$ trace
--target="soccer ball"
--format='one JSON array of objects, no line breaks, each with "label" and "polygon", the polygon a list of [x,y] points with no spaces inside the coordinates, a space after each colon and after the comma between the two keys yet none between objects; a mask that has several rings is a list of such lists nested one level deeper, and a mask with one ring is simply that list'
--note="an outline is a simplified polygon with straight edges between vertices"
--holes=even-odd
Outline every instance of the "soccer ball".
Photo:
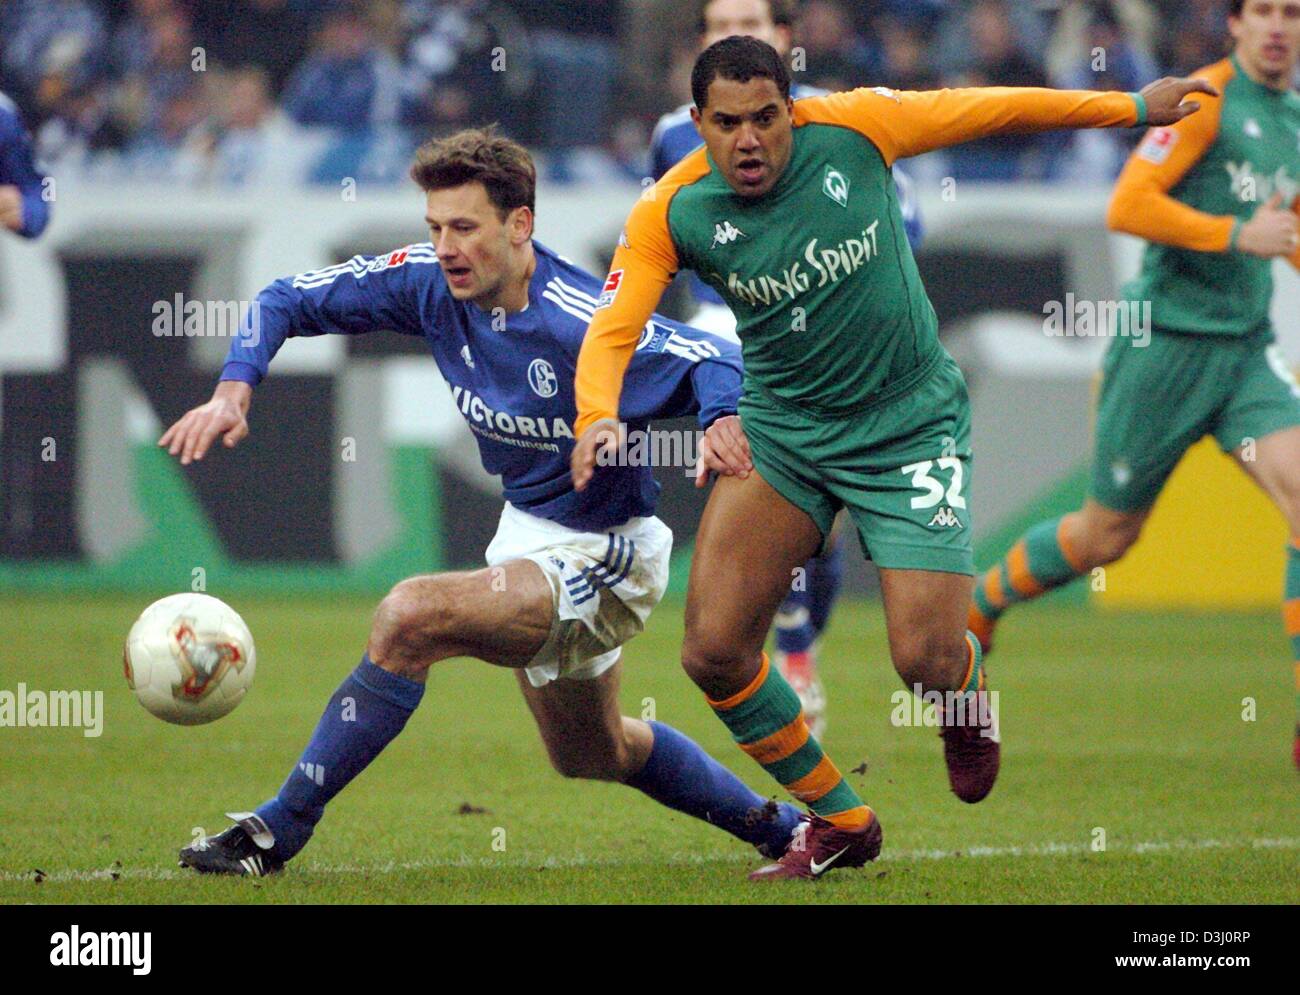
[{"label": "soccer ball", "polygon": [[126,681],[144,708],[157,717],[174,724],[195,725],[212,722],[234,710],[250,688],[255,674],[255,650],[251,633],[239,614],[219,599],[200,593],[179,593],[160,599],[146,608],[131,628],[124,648],[123,659]]}]

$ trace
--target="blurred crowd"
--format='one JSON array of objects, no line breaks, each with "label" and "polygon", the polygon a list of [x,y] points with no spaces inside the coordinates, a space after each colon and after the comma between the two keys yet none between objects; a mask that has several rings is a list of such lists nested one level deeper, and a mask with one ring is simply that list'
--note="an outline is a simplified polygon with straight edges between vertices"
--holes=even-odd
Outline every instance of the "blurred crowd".
[{"label": "blurred crowd", "polygon": [[[551,180],[643,175],[647,141],[657,116],[688,100],[687,83],[698,40],[699,3],[692,0],[9,0],[0,7],[0,88],[21,106],[46,169],[94,176],[233,186],[290,182],[399,182],[416,143],[431,135],[490,120],[537,151]],[[911,89],[966,85],[1024,85],[1131,90],[1166,73],[1185,72],[1221,58],[1229,48],[1223,0],[805,0],[792,4],[800,82],[833,90],[868,84]],[[1117,172],[1132,136],[1115,132],[988,139],[946,154],[944,174],[974,180],[1104,182]]]}]

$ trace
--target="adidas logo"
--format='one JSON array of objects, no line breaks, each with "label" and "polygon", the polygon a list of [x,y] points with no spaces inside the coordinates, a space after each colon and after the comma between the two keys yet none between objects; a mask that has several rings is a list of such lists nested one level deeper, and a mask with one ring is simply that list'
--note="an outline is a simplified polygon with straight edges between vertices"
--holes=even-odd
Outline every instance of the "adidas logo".
[{"label": "adidas logo", "polygon": [[741,238],[748,237],[729,221],[716,224],[714,239],[710,248],[714,249],[721,245],[727,245]]},{"label": "adidas logo", "polygon": [[240,859],[239,862],[247,874],[254,877],[265,876],[268,872],[268,867],[261,853],[257,853]]},{"label": "adidas logo", "polygon": [[961,524],[951,507],[944,506],[937,512],[928,524],[928,527],[960,528]]},{"label": "adidas logo", "polygon": [[312,763],[300,762],[298,766],[301,772],[318,786],[323,786],[325,782],[325,769],[323,765]]}]

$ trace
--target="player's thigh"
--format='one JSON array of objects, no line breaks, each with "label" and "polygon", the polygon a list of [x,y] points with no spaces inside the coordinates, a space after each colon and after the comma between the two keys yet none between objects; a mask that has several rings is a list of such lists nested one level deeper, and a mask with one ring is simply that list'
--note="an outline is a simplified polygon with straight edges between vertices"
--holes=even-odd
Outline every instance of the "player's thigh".
[{"label": "player's thigh", "polygon": [[522,670],[517,673],[519,686],[536,724],[553,765],[565,776],[597,776],[620,769],[626,744],[618,699],[622,665],[616,663],[596,677],[587,679],[555,679],[540,687],[534,686]]},{"label": "player's thigh", "polygon": [[1287,519],[1293,535],[1300,535],[1300,425],[1265,435],[1255,442],[1253,454],[1245,447],[1239,447],[1234,454],[1240,465],[1274,501]]},{"label": "player's thigh", "polygon": [[1215,429],[1216,438],[1224,452],[1230,452],[1242,467],[1278,505],[1294,530],[1300,528],[1300,386],[1281,352],[1274,344],[1256,347],[1245,362],[1232,399]]},{"label": "player's thigh", "polygon": [[714,486],[701,521],[691,565],[686,612],[687,646],[699,652],[746,656],[759,652],[776,610],[790,589],[795,569],[802,567],[823,543],[823,532],[811,515],[783,496],[756,470],[745,479],[722,476]]},{"label": "player's thigh", "polygon": [[1187,449],[1211,430],[1225,397],[1224,380],[1234,359],[1220,344],[1203,337],[1160,332],[1144,340],[1116,338],[1106,354],[1096,414],[1089,494],[1102,506],[1120,512],[1134,512],[1150,508]]},{"label": "player's thigh", "polygon": [[525,667],[549,638],[555,609],[553,588],[539,566],[531,560],[519,559],[479,570],[419,576],[400,582],[380,606],[372,642],[389,642],[416,655],[425,654],[432,660],[468,655],[505,667]]}]

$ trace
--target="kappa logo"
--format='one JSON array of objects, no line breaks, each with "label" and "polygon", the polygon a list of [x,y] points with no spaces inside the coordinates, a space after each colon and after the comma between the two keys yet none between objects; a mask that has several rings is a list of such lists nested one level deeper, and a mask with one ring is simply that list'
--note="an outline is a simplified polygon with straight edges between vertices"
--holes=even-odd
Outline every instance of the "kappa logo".
[{"label": "kappa logo", "polygon": [[1132,479],[1132,471],[1128,461],[1121,459],[1115,459],[1110,466],[1113,481],[1116,486],[1122,488],[1126,486]]},{"label": "kappa logo", "polygon": [[1244,121],[1243,127],[1243,131],[1246,136],[1253,139],[1261,139],[1263,134],[1261,127],[1256,119],[1249,118]]},{"label": "kappa logo", "polygon": [[849,180],[839,171],[832,167],[828,166],[825,173],[823,191],[827,196],[842,207],[848,207],[849,189]]},{"label": "kappa logo", "polygon": [[946,506],[939,509],[928,524],[928,527],[933,528],[939,527],[946,528],[960,528],[962,524],[951,507]]},{"label": "kappa logo", "polygon": [[460,354],[467,367],[471,369],[475,369],[475,364],[470,350],[468,344],[462,346]]},{"label": "kappa logo", "polygon": [[729,244],[741,238],[747,238],[744,232],[737,228],[729,221],[717,223],[712,244],[709,249],[715,249],[719,246]]},{"label": "kappa logo", "polygon": [[555,396],[558,390],[558,379],[554,370],[549,362],[541,358],[535,358],[528,368],[528,378],[530,386],[537,395],[543,398],[550,398]]},{"label": "kappa logo", "polygon": [[617,295],[625,270],[619,269],[610,272],[599,296],[595,310],[601,310],[612,305]]}]

